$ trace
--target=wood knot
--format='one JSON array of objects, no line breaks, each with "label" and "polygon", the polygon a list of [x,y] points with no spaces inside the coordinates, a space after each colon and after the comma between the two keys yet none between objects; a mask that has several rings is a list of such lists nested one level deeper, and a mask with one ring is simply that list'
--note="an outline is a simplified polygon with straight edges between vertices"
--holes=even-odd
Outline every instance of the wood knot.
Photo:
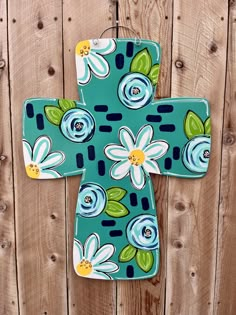
[{"label": "wood knot", "polygon": [[176,68],[179,68],[180,69],[184,67],[184,65],[183,61],[179,60],[176,60],[175,64]]},{"label": "wood knot", "polygon": [[218,49],[218,47],[216,43],[212,42],[210,46],[210,53],[216,53]]},{"label": "wood knot", "polygon": [[41,29],[39,30],[43,29],[44,26],[42,21],[40,20],[37,25],[38,29]]},{"label": "wood knot", "polygon": [[226,145],[231,146],[235,143],[235,135],[233,133],[229,132],[228,132],[224,135],[223,139],[223,143]]},{"label": "wood knot", "polygon": [[4,59],[1,59],[0,62],[0,69],[4,69],[6,64]]},{"label": "wood knot", "polygon": [[184,211],[185,210],[185,206],[183,202],[177,202],[175,205],[175,209],[179,211]]},{"label": "wood knot", "polygon": [[229,3],[229,5],[233,7],[234,6],[236,5],[236,0],[230,0]]},{"label": "wood knot", "polygon": [[0,213],[4,213],[6,211],[7,207],[7,206],[4,202],[0,200]]},{"label": "wood knot", "polygon": [[5,249],[7,249],[11,247],[11,242],[8,240],[0,240],[0,248]]},{"label": "wood knot", "polygon": [[53,253],[50,258],[54,263],[57,259],[57,258]]},{"label": "wood knot", "polygon": [[173,246],[178,249],[181,249],[183,246],[184,245],[182,241],[178,240],[176,240],[173,242]]},{"label": "wood knot", "polygon": [[48,73],[51,77],[52,76],[55,74],[55,70],[51,65],[48,69]]}]

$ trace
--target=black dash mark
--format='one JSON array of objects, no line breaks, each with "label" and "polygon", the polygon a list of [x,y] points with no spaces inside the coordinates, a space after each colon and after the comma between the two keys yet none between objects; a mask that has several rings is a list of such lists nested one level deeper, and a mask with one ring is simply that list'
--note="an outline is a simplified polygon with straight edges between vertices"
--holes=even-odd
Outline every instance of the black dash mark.
[{"label": "black dash mark", "polygon": [[106,119],[109,121],[118,121],[122,120],[122,114],[120,113],[111,113],[113,114],[108,114],[106,115]]},{"label": "black dash mark", "polygon": [[98,172],[100,176],[104,176],[105,174],[105,162],[103,160],[99,160],[101,161],[98,161]]},{"label": "black dash mark", "polygon": [[136,193],[131,193],[130,196],[130,204],[133,206],[137,206],[138,202],[137,201],[137,197]]},{"label": "black dash mark", "polygon": [[160,105],[157,107],[157,111],[160,113],[169,113],[173,111],[173,106],[171,105]]},{"label": "black dash mark", "polygon": [[160,115],[147,115],[146,118],[147,121],[150,122],[161,122],[162,118]]},{"label": "black dash mark", "polygon": [[88,156],[89,160],[95,160],[95,149],[93,145],[89,145],[91,146],[88,146]]},{"label": "black dash mark", "polygon": [[145,211],[149,209],[149,201],[147,197],[145,197],[141,199],[143,211],[144,209]]},{"label": "black dash mark", "polygon": [[44,128],[44,118],[42,114],[37,114],[36,117],[36,121],[37,127],[39,130],[43,130]]},{"label": "black dash mark", "polygon": [[134,46],[133,42],[129,42],[127,43],[126,52],[126,56],[128,57],[132,57],[133,56]]},{"label": "black dash mark", "polygon": [[124,66],[124,55],[120,53],[118,54],[117,54],[115,58],[116,66],[118,69],[122,69]]},{"label": "black dash mark", "polygon": [[111,232],[109,233],[111,237],[113,237],[122,236],[123,234],[122,230],[111,230],[113,231],[109,231]]},{"label": "black dash mark", "polygon": [[29,118],[33,118],[34,116],[34,111],[33,104],[29,103],[26,105],[26,111],[27,115]]},{"label": "black dash mark", "polygon": [[126,274],[128,278],[133,278],[134,276],[134,269],[132,265],[128,265],[126,270]]},{"label": "black dash mark", "polygon": [[178,160],[180,157],[180,148],[178,147],[174,147],[173,150],[173,158],[174,160]]},{"label": "black dash mark", "polygon": [[166,158],[165,161],[165,168],[166,170],[170,170],[172,166],[172,162],[171,158]]},{"label": "black dash mark", "polygon": [[99,131],[104,132],[111,132],[112,130],[112,128],[113,127],[104,125],[99,127]]},{"label": "black dash mark", "polygon": [[96,105],[95,107],[94,105],[94,110],[97,112],[107,112],[108,110],[108,106],[106,105]]},{"label": "black dash mark", "polygon": [[116,225],[116,221],[114,220],[102,220],[101,224],[103,224],[101,225],[107,227],[114,226]]},{"label": "black dash mark", "polygon": [[78,168],[83,168],[84,164],[83,154],[79,153],[77,154],[76,155],[76,163]]},{"label": "black dash mark", "polygon": [[175,125],[171,124],[164,124],[166,125],[162,125],[159,127],[160,131],[165,132],[174,132],[175,130]]}]

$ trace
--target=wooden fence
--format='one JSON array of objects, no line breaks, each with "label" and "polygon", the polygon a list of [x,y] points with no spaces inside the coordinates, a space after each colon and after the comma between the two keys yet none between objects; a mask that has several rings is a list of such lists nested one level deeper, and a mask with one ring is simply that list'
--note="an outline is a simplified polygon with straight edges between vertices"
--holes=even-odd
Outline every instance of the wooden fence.
[{"label": "wooden fence", "polygon": [[[106,0],[0,0],[0,315],[22,314],[31,315],[92,315],[111,314],[137,315],[142,314],[205,315],[209,314],[226,315],[236,314],[236,112],[236,0],[122,0],[116,1]],[[115,24],[116,20],[136,30],[140,36],[160,42],[163,52],[160,83],[158,97],[190,96],[205,97],[210,101],[212,115],[213,143],[209,174],[204,178],[198,181],[154,176],[154,185],[161,232],[161,266],[159,274],[151,280],[133,281],[103,281],[83,279],[75,275],[72,265],[72,247],[74,214],[80,177],[43,182],[30,180],[25,173],[22,156],[21,129],[22,101],[26,98],[34,96],[78,98],[75,73],[74,48],[79,39],[95,38],[106,28]],[[125,30],[119,29],[119,37],[130,36]],[[109,31],[106,36],[116,36]]]}]

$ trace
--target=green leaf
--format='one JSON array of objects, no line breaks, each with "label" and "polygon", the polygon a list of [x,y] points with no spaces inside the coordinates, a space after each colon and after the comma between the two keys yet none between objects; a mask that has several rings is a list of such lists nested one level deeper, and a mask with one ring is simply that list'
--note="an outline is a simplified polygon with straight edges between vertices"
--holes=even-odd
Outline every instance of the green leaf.
[{"label": "green leaf", "polygon": [[120,262],[127,262],[133,259],[136,254],[137,250],[136,248],[129,244],[130,245],[125,246],[121,251],[119,255],[119,258],[118,258]]},{"label": "green leaf", "polygon": [[153,65],[148,76],[151,81],[153,85],[156,85],[158,81],[159,73],[160,65],[158,64],[154,64],[156,65]]},{"label": "green leaf", "polygon": [[208,117],[205,122],[204,124],[205,134],[210,136],[211,134],[211,121],[210,117]]},{"label": "green leaf", "polygon": [[51,123],[58,126],[60,123],[64,113],[63,112],[62,110],[55,106],[45,106],[44,108],[45,114],[50,123]]},{"label": "green leaf", "polygon": [[195,136],[204,134],[204,128],[203,123],[199,116],[195,113],[191,111],[190,110],[187,114],[185,121],[184,126],[185,133],[188,138],[188,139],[192,139]]},{"label": "green leaf", "polygon": [[112,200],[119,201],[125,196],[127,192],[126,190],[119,187],[114,187],[107,189],[106,193],[107,191],[108,200]]},{"label": "green leaf", "polygon": [[65,112],[69,110],[76,107],[76,105],[74,101],[67,99],[59,99],[59,107],[63,110],[61,111]]},{"label": "green leaf", "polygon": [[148,272],[150,271],[152,267],[154,262],[154,258],[152,253],[151,251],[147,251],[141,250],[139,249],[136,255],[136,261],[138,265],[144,272]]},{"label": "green leaf", "polygon": [[147,49],[145,48],[136,54],[131,63],[130,71],[133,72],[137,72],[147,75],[150,71],[152,63],[151,57]]},{"label": "green leaf", "polygon": [[116,201],[110,201],[112,200],[108,201],[106,206],[105,211],[109,216],[118,218],[123,217],[129,214],[129,210],[122,204],[121,203]]}]

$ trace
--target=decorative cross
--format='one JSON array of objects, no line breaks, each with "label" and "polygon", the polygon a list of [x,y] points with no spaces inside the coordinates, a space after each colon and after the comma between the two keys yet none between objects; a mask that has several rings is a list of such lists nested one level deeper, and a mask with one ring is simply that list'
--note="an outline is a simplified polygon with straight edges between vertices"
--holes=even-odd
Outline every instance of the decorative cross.
[{"label": "decorative cross", "polygon": [[160,247],[155,202],[150,173],[189,178],[200,178],[206,174],[210,153],[210,127],[209,106],[207,100],[194,98],[176,98],[153,101],[159,73],[160,57],[160,48],[158,43],[147,40],[138,41],[131,39],[100,39],[79,42],[76,47],[76,57],[77,77],[80,102],[66,99],[55,99],[41,98],[27,99],[24,104],[23,127],[23,148],[26,171],[29,177],[36,179],[48,179],[83,174],[77,202],[75,224],[73,258],[75,272],[81,276],[100,279],[141,279],[153,277],[158,272]]}]

